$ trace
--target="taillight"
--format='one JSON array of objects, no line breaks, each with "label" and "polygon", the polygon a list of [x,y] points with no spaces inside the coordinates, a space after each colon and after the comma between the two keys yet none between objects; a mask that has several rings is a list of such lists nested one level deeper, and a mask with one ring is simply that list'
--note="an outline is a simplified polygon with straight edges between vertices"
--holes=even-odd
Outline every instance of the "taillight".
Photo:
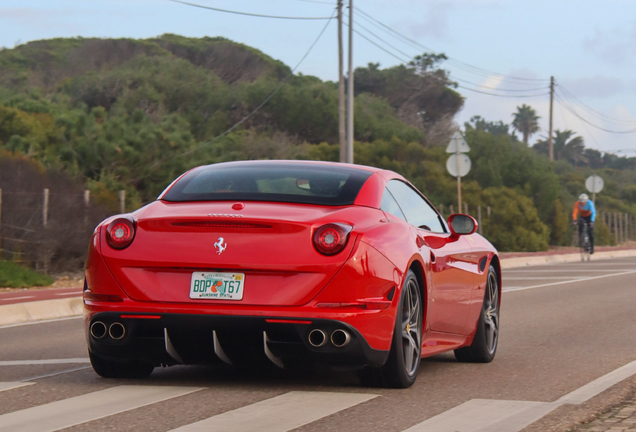
[{"label": "taillight", "polygon": [[346,244],[348,235],[352,230],[351,226],[344,224],[326,224],[315,230],[313,237],[314,246],[318,252],[329,256],[334,255],[343,250]]},{"label": "taillight", "polygon": [[117,218],[108,225],[106,235],[107,241],[110,246],[116,249],[123,249],[129,246],[133,241],[135,234],[135,228],[132,220],[125,218]]}]

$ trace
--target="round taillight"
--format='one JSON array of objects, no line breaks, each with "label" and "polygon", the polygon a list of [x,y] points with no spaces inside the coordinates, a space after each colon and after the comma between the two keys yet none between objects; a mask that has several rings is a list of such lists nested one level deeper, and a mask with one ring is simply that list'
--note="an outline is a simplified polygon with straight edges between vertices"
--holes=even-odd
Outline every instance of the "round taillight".
[{"label": "round taillight", "polygon": [[135,234],[135,228],[132,220],[124,218],[117,218],[108,225],[106,235],[108,244],[115,249],[123,249],[129,246],[133,241]]},{"label": "round taillight", "polygon": [[346,244],[348,235],[352,228],[351,226],[343,224],[326,224],[315,230],[313,237],[314,246],[318,252],[328,256],[336,254],[343,250]]}]

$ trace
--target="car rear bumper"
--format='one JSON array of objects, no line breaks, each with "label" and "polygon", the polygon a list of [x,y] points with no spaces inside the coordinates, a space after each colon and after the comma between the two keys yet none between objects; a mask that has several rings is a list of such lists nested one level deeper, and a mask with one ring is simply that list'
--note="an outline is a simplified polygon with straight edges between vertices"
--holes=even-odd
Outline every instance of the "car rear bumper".
[{"label": "car rear bumper", "polygon": [[[151,363],[155,366],[181,364],[210,364],[223,361],[236,365],[249,364],[258,361],[271,361],[277,365],[300,364],[308,366],[319,364],[330,366],[361,367],[366,365],[376,367],[383,365],[387,360],[389,351],[373,349],[358,330],[349,324],[337,319],[225,315],[166,313],[144,313],[119,311],[90,313],[86,317],[86,336],[90,352],[114,360],[124,361],[135,360]],[[312,346],[308,338],[310,332],[315,329],[322,330],[327,338],[323,346]],[[330,339],[335,330],[344,330],[350,339],[342,346],[338,347]],[[103,337],[99,331],[91,332],[92,325],[97,322],[103,323],[106,330]],[[124,330],[120,339],[121,328],[115,326],[112,336],[108,331],[114,323],[122,323]]]}]

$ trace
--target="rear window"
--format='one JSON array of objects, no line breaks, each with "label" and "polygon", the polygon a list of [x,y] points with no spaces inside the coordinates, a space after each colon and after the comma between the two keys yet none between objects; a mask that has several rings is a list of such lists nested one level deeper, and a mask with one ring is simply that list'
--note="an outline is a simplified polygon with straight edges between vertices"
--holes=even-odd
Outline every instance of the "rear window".
[{"label": "rear window", "polygon": [[233,164],[222,164],[203,167],[193,170],[180,179],[161,199],[168,201],[175,202],[196,201],[269,201],[337,206],[353,204],[362,186],[372,172],[337,166],[326,166],[303,164],[264,164],[252,163],[243,165]]}]

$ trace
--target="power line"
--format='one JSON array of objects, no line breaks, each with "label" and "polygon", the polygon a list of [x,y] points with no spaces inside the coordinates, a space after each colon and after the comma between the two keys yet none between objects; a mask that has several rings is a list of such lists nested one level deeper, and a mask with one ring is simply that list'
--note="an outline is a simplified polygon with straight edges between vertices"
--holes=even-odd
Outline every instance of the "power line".
[{"label": "power line", "polygon": [[460,88],[474,92],[487,95],[499,97],[510,98],[531,98],[545,96],[549,95],[549,93],[535,94],[529,95],[531,94],[525,95],[514,95],[498,94],[486,92],[479,90],[460,85],[456,87]]},{"label": "power line", "polygon": [[[473,70],[472,72],[479,71],[492,75],[500,76],[506,79],[511,79],[523,81],[545,82],[549,80],[545,79],[542,79],[519,77],[498,73],[469,64],[449,56],[448,57],[448,63],[455,63],[455,67],[462,68],[469,68]],[[369,18],[393,34],[397,38],[401,39],[404,43],[408,43],[416,46],[420,48],[434,53],[434,50],[398,32],[389,26],[383,23],[367,13],[358,8],[356,9],[360,14]],[[466,71],[470,72],[472,71],[468,70]]]},{"label": "power line", "polygon": [[[277,87],[263,100],[264,101],[239,121],[222,133],[195,148],[180,154],[176,157],[182,157],[195,152],[225,136],[247,120],[261,108],[271,100],[274,96],[294,73],[307,57],[313,49],[324,33],[337,12],[334,9],[334,11],[318,35],[303,56],[290,72],[290,73],[285,79],[281,80]],[[153,165],[151,169],[155,168],[166,160],[162,160]]]},{"label": "power line", "polygon": [[180,0],[167,0],[169,1],[204,9],[233,14],[255,17],[264,18],[280,19],[293,20],[329,20],[332,18],[326,17],[303,17],[281,16],[268,15],[258,14],[243,12],[228,10],[201,5]]},{"label": "power line", "polygon": [[455,77],[452,77],[453,80],[455,80],[490,90],[494,90],[504,92],[528,92],[533,91],[546,90],[550,87],[541,87],[529,89],[509,89],[494,87],[490,87],[475,83],[470,81]]},{"label": "power line", "polygon": [[604,127],[596,125],[582,116],[571,106],[570,106],[568,102],[561,98],[559,94],[554,94],[557,100],[563,107],[582,121],[595,128],[605,132],[617,134],[625,134],[636,133],[636,128],[628,130],[620,131],[608,129]]},{"label": "power line", "polygon": [[619,124],[632,125],[636,124],[636,121],[622,120],[618,119],[608,116],[597,110],[587,105],[575,96],[570,92],[561,84],[559,84],[559,88],[563,93],[562,95],[564,98],[573,100],[584,108],[593,115],[594,115],[604,120]]}]

